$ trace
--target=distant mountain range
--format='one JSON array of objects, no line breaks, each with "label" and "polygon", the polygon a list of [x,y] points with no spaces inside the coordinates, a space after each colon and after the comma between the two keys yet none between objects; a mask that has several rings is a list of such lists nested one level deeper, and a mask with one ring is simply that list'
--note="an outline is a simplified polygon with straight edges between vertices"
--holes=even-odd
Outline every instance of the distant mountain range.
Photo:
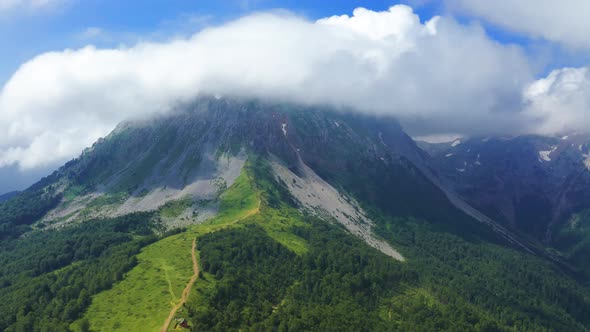
[{"label": "distant mountain range", "polygon": [[584,211],[590,207],[590,136],[573,134],[561,137],[526,136],[503,138],[475,138],[440,144],[420,143],[420,146],[430,153],[438,170],[452,183],[454,188],[474,206],[491,217],[526,235],[530,235],[548,244],[552,241],[553,233],[574,214]]}]

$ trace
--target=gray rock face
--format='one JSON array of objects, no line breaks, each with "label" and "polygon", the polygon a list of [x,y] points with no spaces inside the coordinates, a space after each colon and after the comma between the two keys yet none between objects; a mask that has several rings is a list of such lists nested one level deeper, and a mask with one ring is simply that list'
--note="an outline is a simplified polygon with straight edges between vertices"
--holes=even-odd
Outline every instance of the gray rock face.
[{"label": "gray rock face", "polygon": [[313,214],[328,220],[334,220],[344,226],[348,232],[364,241],[369,245],[375,248],[385,254],[399,261],[404,261],[404,257],[389,244],[383,240],[376,237],[371,228],[375,225],[354,199],[344,195],[318,176],[315,172],[301,162],[298,169],[302,172],[300,177],[274,159],[271,163],[275,175],[279,181],[283,181],[300,206],[305,212]]}]

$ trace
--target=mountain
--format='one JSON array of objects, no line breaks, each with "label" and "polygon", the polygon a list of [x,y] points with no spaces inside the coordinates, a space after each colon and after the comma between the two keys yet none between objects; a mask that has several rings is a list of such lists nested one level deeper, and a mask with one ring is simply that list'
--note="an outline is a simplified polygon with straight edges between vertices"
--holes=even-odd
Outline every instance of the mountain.
[{"label": "mountain", "polygon": [[[25,191],[0,204],[0,318],[1,330],[164,331],[187,324],[192,330],[278,330],[366,331],[408,330],[491,331],[590,330],[590,290],[584,275],[565,266],[573,257],[558,256],[504,219],[499,219],[465,192],[438,154],[429,155],[410,138],[395,119],[320,106],[251,99],[203,97],[166,115],[123,123],[76,158]],[[567,228],[576,236],[586,233],[585,214]]]},{"label": "mountain", "polygon": [[430,153],[442,177],[446,178],[456,192],[470,204],[504,225],[514,232],[563,251],[567,251],[577,246],[577,251],[584,247],[585,237],[579,234],[566,240],[563,235],[565,228],[571,227],[572,220],[579,220],[590,208],[590,136],[578,134],[571,134],[559,137],[530,136],[473,138],[456,140],[452,142],[437,144],[420,143],[420,146]]},{"label": "mountain", "polygon": [[2,202],[10,199],[15,196],[20,192],[17,191],[13,191],[11,192],[10,192],[0,195],[0,202]]}]

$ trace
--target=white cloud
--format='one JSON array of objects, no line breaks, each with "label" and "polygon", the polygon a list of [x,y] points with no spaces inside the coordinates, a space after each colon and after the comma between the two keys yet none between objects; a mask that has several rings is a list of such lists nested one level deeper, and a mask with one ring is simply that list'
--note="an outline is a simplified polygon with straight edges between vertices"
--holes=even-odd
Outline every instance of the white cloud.
[{"label": "white cloud", "polygon": [[79,34],[79,38],[82,39],[90,40],[102,37],[105,33],[101,28],[97,27],[87,27],[83,32]]},{"label": "white cloud", "polygon": [[458,135],[519,130],[527,118],[520,111],[523,87],[532,80],[527,60],[519,48],[500,44],[489,39],[481,27],[474,25],[462,25],[449,18],[436,17],[422,24],[409,7],[399,5],[381,13],[358,8],[352,16],[334,16],[314,22],[284,13],[264,13],[252,15],[221,26],[203,30],[189,38],[160,43],[140,43],[130,48],[100,49],[90,46],[81,49],[42,54],[21,66],[0,92],[0,156],[0,165],[18,164],[22,168],[33,168],[72,157],[99,137],[106,135],[120,120],[165,111],[174,103],[189,100],[200,93],[282,98],[300,102],[316,102],[355,107],[363,111],[399,116],[415,135],[454,133]]},{"label": "white cloud", "polygon": [[65,0],[0,0],[0,13],[5,12],[16,10],[31,10],[33,11],[50,7],[63,2]]},{"label": "white cloud", "polygon": [[446,0],[451,9],[470,15],[478,16],[490,22],[518,32],[538,38],[543,38],[555,42],[561,43],[569,47],[590,49],[590,40],[587,35],[590,30],[590,21],[588,17],[590,10],[590,1],[586,0],[493,0]]},{"label": "white cloud", "polygon": [[525,113],[532,119],[538,119],[531,130],[541,134],[576,132],[587,132],[590,127],[590,80],[588,68],[565,68],[552,71],[546,78],[539,79],[526,88],[524,95],[525,99],[528,103]]}]

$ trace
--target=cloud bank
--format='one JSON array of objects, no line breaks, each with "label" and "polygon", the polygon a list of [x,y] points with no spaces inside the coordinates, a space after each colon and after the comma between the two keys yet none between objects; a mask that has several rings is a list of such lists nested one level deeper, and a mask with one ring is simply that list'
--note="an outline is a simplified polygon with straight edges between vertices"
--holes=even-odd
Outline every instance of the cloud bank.
[{"label": "cloud bank", "polygon": [[[501,132],[542,132],[566,128],[573,124],[565,120],[557,129],[547,124],[562,115],[552,105],[558,95],[569,101],[568,90],[557,84],[568,75],[559,73],[533,85],[533,73],[523,52],[516,46],[504,45],[490,39],[479,25],[464,25],[445,17],[434,17],[424,23],[408,6],[398,5],[380,13],[360,8],[350,16],[335,16],[313,21],[286,13],[259,13],[216,27],[205,29],[188,38],[161,43],[141,43],[131,47],[115,49],[100,49],[90,46],[80,49],[42,54],[21,66],[0,91],[0,153],[0,166],[17,165],[22,169],[31,169],[71,158],[113,129],[117,123],[125,119],[165,112],[176,103],[190,100],[199,94],[219,94],[277,98],[306,103],[325,103],[356,108],[360,111],[397,116],[414,134],[479,134]],[[573,122],[579,120],[578,101],[566,110]]]},{"label": "cloud bank", "polygon": [[568,47],[590,49],[590,40],[587,35],[590,30],[590,21],[588,17],[590,10],[590,1],[584,0],[517,0],[445,0],[451,9],[482,18],[490,22],[532,37],[541,38],[560,43]]},{"label": "cloud bank", "polygon": [[534,82],[527,87],[524,93],[524,98],[528,105],[525,109],[525,113],[531,118],[535,118],[540,119],[537,131],[543,133],[550,133],[574,131],[583,132],[588,132],[590,124],[590,74],[588,68],[565,68],[552,71],[547,77]]}]

